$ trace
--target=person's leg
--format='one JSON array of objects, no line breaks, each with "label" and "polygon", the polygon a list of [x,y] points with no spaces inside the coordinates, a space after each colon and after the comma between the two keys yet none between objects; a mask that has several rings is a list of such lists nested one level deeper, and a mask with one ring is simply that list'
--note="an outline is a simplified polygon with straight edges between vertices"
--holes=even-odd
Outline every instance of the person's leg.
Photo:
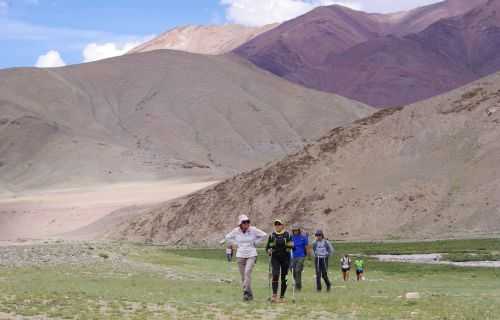
[{"label": "person's leg", "polygon": [[245,278],[245,274],[246,262],[247,259],[243,258],[238,258],[237,263],[238,261],[238,266],[240,274],[242,286],[243,288]]},{"label": "person's leg", "polygon": [[243,291],[243,299],[246,300],[248,299],[248,294],[245,281],[246,279],[246,268],[248,260],[247,258],[238,258],[238,267],[240,274],[241,278],[241,282]]},{"label": "person's leg", "polygon": [[246,264],[244,274],[245,275],[244,286],[245,290],[251,299],[253,298],[253,294],[251,284],[252,273],[256,262],[256,257],[250,257],[252,258],[248,258]]},{"label": "person's leg", "polygon": [[302,274],[304,266],[304,258],[298,258],[296,264],[294,268],[294,274],[296,274],[295,281],[297,291],[302,289]]},{"label": "person's leg", "polygon": [[324,279],[327,289],[327,291],[330,291],[331,285],[331,283],[328,277],[328,271],[327,273],[328,263],[328,259],[326,258],[324,259],[323,260],[321,265],[322,267],[321,271],[322,275],[323,280]]},{"label": "person's leg", "polygon": [[346,281],[348,280],[346,280],[347,276],[347,274],[346,276],[347,272],[345,269],[343,269],[341,270],[344,283]]},{"label": "person's leg", "polygon": [[346,275],[346,281],[349,281],[350,274],[350,270],[348,269],[347,268]]},{"label": "person's leg", "polygon": [[287,256],[288,257],[282,257],[280,262],[281,266],[281,285],[280,298],[284,298],[287,288],[287,278],[289,270],[290,260],[291,259]]},{"label": "person's leg", "polygon": [[317,291],[321,291],[322,287],[321,280],[321,276],[320,261],[321,259],[317,257],[316,256],[315,260],[316,282],[316,287]]},{"label": "person's leg", "polygon": [[273,298],[276,298],[277,296],[278,289],[279,285],[280,267],[280,262],[278,256],[274,255],[273,255],[271,260],[272,268],[272,286]]}]

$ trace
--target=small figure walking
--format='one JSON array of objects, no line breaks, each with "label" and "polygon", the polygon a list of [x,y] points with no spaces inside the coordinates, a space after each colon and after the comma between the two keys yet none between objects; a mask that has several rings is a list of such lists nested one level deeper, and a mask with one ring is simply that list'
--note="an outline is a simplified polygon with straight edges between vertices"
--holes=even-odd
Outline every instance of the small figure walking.
[{"label": "small figure walking", "polygon": [[355,261],[354,263],[356,267],[357,282],[358,281],[365,280],[364,274],[366,269],[364,260],[360,257],[358,257]]},{"label": "small figure walking", "polygon": [[226,249],[226,257],[228,262],[231,263],[233,258],[233,248],[232,244],[229,244]]},{"label": "small figure walking", "polygon": [[304,267],[304,262],[305,258],[309,253],[309,243],[308,236],[302,233],[301,227],[297,224],[292,225],[292,231],[293,235],[292,238],[294,245],[292,253],[292,267],[293,275],[295,283],[295,289],[299,291],[302,289],[302,275]]},{"label": "small figure walking", "polygon": [[349,275],[351,268],[352,262],[348,254],[345,254],[341,259],[341,269],[344,282],[349,281]]},{"label": "small figure walking", "polygon": [[313,253],[315,258],[316,284],[316,288],[318,292],[322,291],[322,284],[321,279],[322,277],[326,285],[327,292],[331,291],[331,283],[328,277],[328,263],[329,257],[333,255],[334,251],[333,247],[329,241],[325,239],[322,230],[317,230],[315,234],[316,240],[313,244]]}]

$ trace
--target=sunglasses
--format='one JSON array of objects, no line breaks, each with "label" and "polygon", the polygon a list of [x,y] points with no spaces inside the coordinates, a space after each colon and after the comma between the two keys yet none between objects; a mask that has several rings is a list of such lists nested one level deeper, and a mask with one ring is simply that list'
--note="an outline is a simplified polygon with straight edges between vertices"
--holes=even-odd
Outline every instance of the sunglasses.
[{"label": "sunglasses", "polygon": [[275,226],[283,225],[281,223],[277,222],[275,222],[274,225]]},{"label": "sunglasses", "polygon": [[250,224],[250,220],[244,220],[246,221],[242,221],[242,224]]}]

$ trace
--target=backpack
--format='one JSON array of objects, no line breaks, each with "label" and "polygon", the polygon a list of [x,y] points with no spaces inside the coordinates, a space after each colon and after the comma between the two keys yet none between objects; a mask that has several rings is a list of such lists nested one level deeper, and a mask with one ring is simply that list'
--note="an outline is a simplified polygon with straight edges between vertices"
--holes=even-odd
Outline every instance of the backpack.
[{"label": "backpack", "polygon": [[293,247],[291,238],[290,234],[286,231],[281,234],[276,234],[278,233],[274,232],[270,235],[268,243],[268,249],[272,248],[274,253],[290,253]]}]

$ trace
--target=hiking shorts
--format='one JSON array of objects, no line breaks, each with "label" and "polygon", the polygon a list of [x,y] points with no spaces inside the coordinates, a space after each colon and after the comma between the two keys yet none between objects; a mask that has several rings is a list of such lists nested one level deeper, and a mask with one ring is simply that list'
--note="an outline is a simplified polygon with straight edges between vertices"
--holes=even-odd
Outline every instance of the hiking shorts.
[{"label": "hiking shorts", "polygon": [[351,268],[341,268],[342,272],[346,272],[350,271]]},{"label": "hiking shorts", "polygon": [[357,275],[363,274],[364,272],[364,270],[362,269],[357,269],[356,272]]}]

